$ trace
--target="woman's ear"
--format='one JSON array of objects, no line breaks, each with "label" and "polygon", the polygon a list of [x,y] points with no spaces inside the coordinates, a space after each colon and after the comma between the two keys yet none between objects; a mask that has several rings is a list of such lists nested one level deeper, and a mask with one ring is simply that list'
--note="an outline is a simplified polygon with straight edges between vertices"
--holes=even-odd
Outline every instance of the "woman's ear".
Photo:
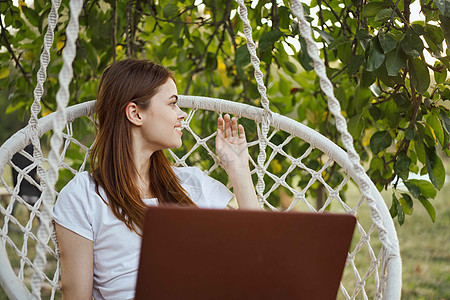
[{"label": "woman's ear", "polygon": [[128,103],[125,109],[126,116],[129,121],[133,124],[137,126],[141,126],[143,121],[140,115],[140,108],[133,102],[129,102],[131,103]]}]

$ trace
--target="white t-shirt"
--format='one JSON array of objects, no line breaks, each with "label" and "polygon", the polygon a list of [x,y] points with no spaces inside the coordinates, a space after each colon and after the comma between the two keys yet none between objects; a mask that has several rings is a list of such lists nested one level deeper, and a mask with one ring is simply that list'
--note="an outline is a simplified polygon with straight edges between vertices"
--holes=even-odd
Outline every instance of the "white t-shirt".
[{"label": "white t-shirt", "polygon": [[[92,241],[94,253],[94,270],[93,295],[95,299],[129,299],[134,298],[141,243],[141,237],[131,230],[121,221],[114,216],[111,210],[96,193],[95,184],[89,173],[85,171],[77,174],[61,191],[53,210],[53,219],[60,225]],[[196,167],[173,168],[175,173],[180,179],[182,187],[186,190],[189,197],[201,208],[208,208],[223,209],[233,197],[232,193],[220,182],[210,177]],[[157,206],[157,198],[143,200],[148,206]],[[103,198],[107,199],[106,194],[100,186],[99,191]]]}]

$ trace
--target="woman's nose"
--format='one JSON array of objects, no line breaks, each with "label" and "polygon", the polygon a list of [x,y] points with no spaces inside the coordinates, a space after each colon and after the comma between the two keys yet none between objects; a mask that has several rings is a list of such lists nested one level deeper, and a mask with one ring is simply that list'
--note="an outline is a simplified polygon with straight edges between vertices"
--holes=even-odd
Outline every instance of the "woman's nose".
[{"label": "woman's nose", "polygon": [[183,120],[187,117],[187,113],[180,108],[178,107],[179,112],[178,113],[178,118],[179,120]]}]

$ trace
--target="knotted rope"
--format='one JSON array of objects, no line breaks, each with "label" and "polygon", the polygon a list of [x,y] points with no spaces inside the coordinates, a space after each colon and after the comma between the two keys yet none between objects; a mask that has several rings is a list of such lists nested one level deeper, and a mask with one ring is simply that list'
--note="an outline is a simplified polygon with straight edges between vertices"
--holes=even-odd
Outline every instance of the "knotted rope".
[{"label": "knotted rope", "polygon": [[336,126],[341,135],[341,139],[347,151],[349,159],[352,163],[357,175],[357,177],[361,182],[361,192],[366,198],[371,211],[371,216],[374,223],[378,228],[380,233],[380,239],[385,247],[392,250],[392,246],[387,237],[388,233],[383,225],[380,214],[373,197],[370,192],[369,185],[363,176],[365,172],[360,162],[360,158],[353,145],[353,139],[348,130],[345,118],[342,116],[340,104],[334,95],[333,86],[326,74],[326,69],[324,64],[320,58],[318,47],[312,37],[312,33],[309,24],[304,17],[303,8],[300,2],[296,0],[291,1],[291,9],[296,18],[299,20],[299,27],[300,33],[305,40],[306,40],[308,53],[314,62],[314,69],[320,80],[320,86],[322,90],[328,98],[328,107],[335,118]]},{"label": "knotted rope", "polygon": [[[50,61],[50,50],[53,44],[54,38],[54,32],[58,19],[58,12],[61,2],[60,0],[52,0],[52,6],[48,18],[48,24],[46,33],[44,37],[43,48],[40,58],[40,67],[37,74],[37,82],[34,91],[34,100],[31,106],[29,123],[30,127],[30,139],[33,146],[33,155],[36,159],[37,165],[37,174],[39,175],[44,191],[48,189],[46,177],[46,172],[42,164],[43,160],[43,155],[40,144],[37,127],[38,121],[38,115],[41,110],[41,101],[44,90],[43,85],[47,77],[46,69]],[[41,214],[41,225],[45,227],[38,231],[38,243],[36,247],[36,256],[34,262],[35,267],[31,282],[32,294],[34,298],[40,298],[40,292],[43,279],[42,273],[46,263],[45,251],[45,247],[48,241],[46,233],[50,228],[45,219],[47,217]],[[45,199],[43,193],[38,201]]]},{"label": "knotted rope", "polygon": [[[373,195],[371,194],[368,180],[371,180],[366,175],[363,167],[360,162],[360,158],[353,145],[353,139],[348,131],[345,119],[341,114],[341,109],[340,104],[334,95],[333,86],[326,74],[326,68],[319,55],[318,47],[312,37],[311,29],[304,16],[302,4],[297,0],[291,0],[291,10],[294,15],[299,21],[299,29],[301,36],[305,39],[307,46],[307,51],[314,63],[314,69],[320,80],[320,86],[322,90],[328,98],[328,107],[335,118],[336,126],[341,135],[342,142],[347,152],[348,157],[352,164],[356,174],[356,178],[360,183],[359,185],[361,192],[366,199],[367,205],[369,206],[371,218],[378,229],[381,243],[386,250],[386,259],[388,260],[395,256],[399,253],[398,244],[390,242],[389,234],[384,225],[382,219],[381,214],[377,206]],[[381,298],[380,293],[377,293],[376,298]]]},{"label": "knotted rope", "polygon": [[[62,132],[66,124],[66,109],[70,96],[69,87],[73,74],[72,65],[76,52],[76,47],[75,42],[78,36],[79,24],[78,17],[81,11],[83,1],[79,0],[72,0],[69,2],[70,12],[70,19],[66,31],[66,46],[63,52],[63,66],[59,74],[60,87],[56,95],[57,109],[56,116],[54,122],[54,133],[50,141],[51,149],[49,156],[49,163],[50,167],[47,173],[46,184],[42,194],[42,206],[40,222],[37,235],[38,241],[36,248],[36,256],[34,262],[36,268],[32,278],[32,289],[33,297],[40,298],[40,291],[43,279],[42,272],[46,264],[45,247],[50,237],[50,228],[52,217],[51,209],[56,197],[54,189],[58,176],[60,150],[62,145],[63,139]],[[49,62],[44,59],[44,62]]]},{"label": "knotted rope", "polygon": [[258,177],[258,181],[256,187],[257,194],[261,207],[264,205],[264,192],[265,186],[264,179],[266,155],[266,150],[268,142],[267,136],[273,119],[272,114],[273,114],[269,107],[269,101],[266,92],[267,90],[263,81],[263,74],[260,68],[260,61],[256,53],[256,45],[253,40],[252,35],[252,28],[249,21],[248,16],[247,8],[242,0],[236,0],[239,6],[238,9],[238,13],[243,23],[243,28],[244,34],[247,40],[247,47],[250,54],[252,64],[254,68],[254,74],[261,97],[261,104],[264,110],[262,115],[261,130],[258,130],[258,135],[260,140],[259,145],[259,155],[258,155],[256,172]]}]

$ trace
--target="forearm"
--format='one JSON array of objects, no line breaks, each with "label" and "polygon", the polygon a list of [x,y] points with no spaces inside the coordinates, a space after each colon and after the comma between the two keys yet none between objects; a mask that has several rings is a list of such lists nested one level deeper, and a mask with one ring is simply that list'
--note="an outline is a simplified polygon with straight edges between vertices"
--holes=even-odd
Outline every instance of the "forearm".
[{"label": "forearm", "polygon": [[233,187],[233,190],[240,209],[259,210],[261,209],[258,201],[250,171],[248,167],[247,168],[237,169],[228,172],[229,178]]}]

